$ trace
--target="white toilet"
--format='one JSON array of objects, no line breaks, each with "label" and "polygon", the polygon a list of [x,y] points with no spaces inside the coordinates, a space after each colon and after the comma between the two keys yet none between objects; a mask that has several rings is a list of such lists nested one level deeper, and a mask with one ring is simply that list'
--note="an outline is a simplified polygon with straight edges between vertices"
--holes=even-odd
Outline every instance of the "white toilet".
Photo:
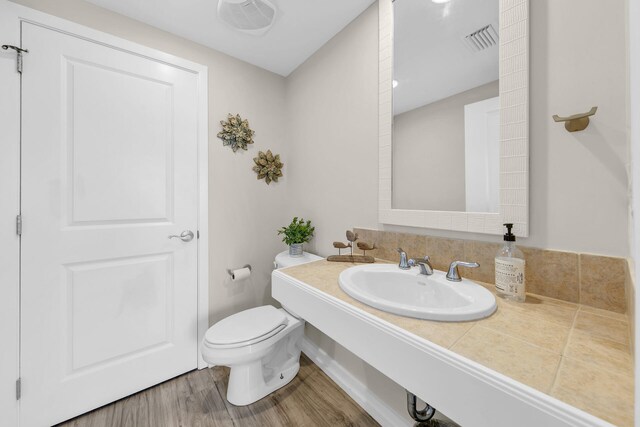
[{"label": "white toilet", "polygon": [[[211,365],[223,365],[231,368],[227,392],[227,400],[234,405],[241,406],[255,402],[290,382],[299,371],[300,344],[304,331],[304,321],[282,309],[267,305],[246,310],[230,316],[216,323],[206,333],[202,345],[202,354],[205,361]],[[274,268],[283,268],[323,259],[315,255],[306,253],[299,257],[290,257],[287,250],[275,256]]]}]

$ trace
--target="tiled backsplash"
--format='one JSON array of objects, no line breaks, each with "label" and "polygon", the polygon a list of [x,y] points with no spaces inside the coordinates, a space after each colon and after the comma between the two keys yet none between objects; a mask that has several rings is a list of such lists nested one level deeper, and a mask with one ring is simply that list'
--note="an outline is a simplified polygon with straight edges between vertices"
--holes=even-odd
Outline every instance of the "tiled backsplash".
[{"label": "tiled backsplash", "polygon": [[[519,246],[525,254],[526,264],[526,280],[527,292],[622,313],[627,313],[627,287],[629,287],[630,276],[627,259],[533,248]],[[494,284],[494,256],[502,245],[498,243],[451,239],[392,232],[354,228],[360,240],[370,243],[376,243],[378,249],[369,253],[377,258],[392,261],[398,261],[397,247],[402,247],[410,258],[419,258],[429,255],[434,268],[445,271],[453,260],[474,261],[480,264],[480,268],[470,269],[461,269],[461,275],[467,278]]]}]

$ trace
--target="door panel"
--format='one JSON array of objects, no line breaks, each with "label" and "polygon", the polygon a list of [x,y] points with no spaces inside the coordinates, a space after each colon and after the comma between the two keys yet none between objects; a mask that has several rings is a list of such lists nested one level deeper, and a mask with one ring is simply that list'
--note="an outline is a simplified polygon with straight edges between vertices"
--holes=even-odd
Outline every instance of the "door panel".
[{"label": "door panel", "polygon": [[30,54],[23,76],[22,205],[24,228],[22,238],[22,361],[23,394],[21,413],[23,426],[52,425],[197,367],[197,242],[166,238],[187,229],[197,232],[197,74],[161,62],[28,23],[22,23],[23,44],[29,46]]},{"label": "door panel", "polygon": [[123,358],[134,357],[145,351],[170,344],[173,327],[173,307],[170,303],[173,292],[172,267],[172,254],[154,255],[96,262],[80,263],[66,266],[67,292],[66,306],[62,311],[68,314],[66,325],[67,341],[69,345],[69,374],[74,374],[88,367],[95,368],[102,364],[119,363]]},{"label": "door panel", "polygon": [[[142,76],[104,68],[99,64],[81,63],[65,58],[63,62],[63,77],[67,84],[62,102],[66,109],[69,131],[67,138],[69,157],[70,200],[69,213],[70,224],[166,221],[171,221],[172,191],[172,178],[171,174],[173,143],[171,132],[171,121],[173,98],[173,86],[165,82],[152,80]],[[140,187],[130,186],[131,182],[138,182]]]}]

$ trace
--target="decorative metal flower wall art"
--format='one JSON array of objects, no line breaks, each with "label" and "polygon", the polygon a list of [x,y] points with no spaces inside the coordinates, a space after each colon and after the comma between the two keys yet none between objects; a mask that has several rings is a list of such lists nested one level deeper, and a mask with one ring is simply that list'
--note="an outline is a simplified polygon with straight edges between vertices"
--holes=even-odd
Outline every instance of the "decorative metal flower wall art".
[{"label": "decorative metal flower wall art", "polygon": [[250,129],[248,121],[245,119],[243,120],[239,114],[233,115],[229,114],[227,119],[220,122],[222,126],[222,131],[217,134],[217,137],[223,140],[223,146],[230,146],[235,153],[240,148],[247,150],[247,145],[254,143],[253,139],[254,131]]},{"label": "decorative metal flower wall art", "polygon": [[282,169],[284,165],[280,160],[280,154],[273,155],[270,149],[266,153],[259,151],[258,156],[254,158],[255,165],[253,169],[257,174],[257,179],[265,179],[266,184],[270,184],[271,181],[278,182],[278,178],[283,177]]}]

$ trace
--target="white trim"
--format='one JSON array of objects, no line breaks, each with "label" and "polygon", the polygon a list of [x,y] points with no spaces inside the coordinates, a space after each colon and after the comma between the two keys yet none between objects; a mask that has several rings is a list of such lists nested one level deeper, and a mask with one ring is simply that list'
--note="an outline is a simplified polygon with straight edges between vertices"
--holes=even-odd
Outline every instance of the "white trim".
[{"label": "white trim", "polygon": [[414,423],[403,417],[395,411],[341,365],[338,363],[327,353],[305,337],[304,336],[301,345],[301,349],[307,356],[312,361],[334,382],[383,427],[397,427],[404,426],[409,427],[414,425]]},{"label": "white trim", "polygon": [[638,311],[640,304],[640,294],[635,287],[640,283],[640,26],[637,21],[640,16],[640,0],[629,0],[627,12],[629,45],[629,122],[630,136],[629,134],[631,181],[631,209],[630,238],[631,252],[634,276],[630,285],[634,287],[633,292],[635,298],[631,303],[635,305],[629,312],[634,315],[630,320],[635,322],[632,331],[635,336],[631,339],[634,344],[635,374],[635,426],[640,426],[640,394],[639,390],[640,382],[640,352],[638,348],[640,341],[640,317]]},{"label": "white trim", "polygon": [[529,14],[529,0],[500,0],[500,28],[499,65],[501,114],[500,194],[501,204],[500,213],[461,212],[393,209],[392,204],[392,150],[393,96],[392,88],[393,72],[393,15],[392,0],[379,0],[379,7],[379,216],[379,223],[417,227],[494,234],[501,234],[504,222],[514,222],[514,233],[521,237],[528,237],[529,215]]},{"label": "white trim", "polygon": [[76,38],[96,43],[114,49],[157,61],[192,72],[196,74],[203,73],[206,79],[208,70],[207,66],[152,48],[100,31],[51,15],[20,5],[14,4],[19,20],[24,21],[55,31],[70,35]]},{"label": "white trim", "polygon": [[[208,220],[208,67],[203,65],[96,30],[23,6],[12,3],[6,0],[0,0],[0,10],[2,10],[2,18],[9,22],[16,22],[15,36],[10,39],[0,40],[1,44],[12,42],[19,46],[19,38],[20,21],[29,22],[49,29],[67,34],[125,52],[162,62],[169,65],[183,69],[198,75],[198,191],[199,195],[198,220],[198,229],[200,236],[197,242],[198,248],[198,316],[197,327],[198,341],[201,342],[209,325],[208,318],[209,289]],[[6,240],[2,238],[2,255],[17,253],[17,249],[12,247],[10,252]],[[199,347],[193,350],[197,351],[198,369],[207,367],[200,354]],[[12,180],[19,189],[18,177],[9,177],[8,182]],[[2,285],[0,297],[4,297],[7,287]],[[4,200],[12,200],[1,193],[3,202],[2,206],[6,206]],[[3,126],[3,133],[7,135],[8,127]],[[3,182],[7,171],[2,168]],[[16,103],[16,114],[19,114],[19,103]],[[2,75],[2,81],[6,83],[9,79]],[[29,62],[25,57],[25,68]],[[19,123],[11,119],[9,123]]]},{"label": "white trim", "polygon": [[[209,241],[208,209],[209,205],[208,186],[209,173],[208,110],[208,69],[205,65],[199,72],[198,81],[199,92],[198,107],[199,114],[198,121],[198,186],[199,196],[198,219],[198,325],[198,342],[202,343],[209,326]],[[199,343],[198,350],[198,369],[203,369],[208,367],[202,356]]]},{"label": "white trim", "polygon": [[308,322],[368,364],[400,385],[463,425],[495,427],[518,425],[522,427],[566,427],[613,426],[607,422],[491,369],[414,334],[289,276],[281,271],[277,270],[272,273],[272,296],[284,306],[291,309]]},{"label": "white trim", "polygon": [[[20,77],[16,70],[16,52],[0,50],[0,82],[2,86],[0,100],[0,275],[0,407],[3,425],[15,426],[19,424],[19,403],[15,398],[15,382],[19,375],[19,318],[20,302],[19,298],[20,240],[16,233],[16,216],[20,211]],[[14,4],[4,0],[0,0],[0,45],[5,44],[20,46],[20,25],[16,19],[17,15]]]}]

